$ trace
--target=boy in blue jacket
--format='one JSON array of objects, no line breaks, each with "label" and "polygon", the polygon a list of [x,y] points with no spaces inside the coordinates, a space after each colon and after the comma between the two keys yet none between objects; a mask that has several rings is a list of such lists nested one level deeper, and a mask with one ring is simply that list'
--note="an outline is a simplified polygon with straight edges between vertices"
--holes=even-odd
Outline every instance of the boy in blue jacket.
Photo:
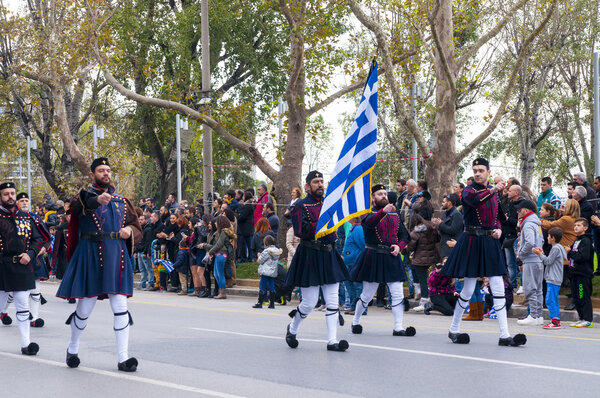
[{"label": "boy in blue jacket", "polygon": [[[345,243],[343,248],[342,255],[345,264],[349,271],[355,264],[357,259],[365,248],[365,240],[362,226],[359,218],[354,218],[350,220],[352,225],[351,225],[350,230],[346,237]],[[343,283],[345,283],[347,292],[350,297],[351,309],[346,311],[345,314],[354,315],[356,304],[356,300],[362,292],[362,283],[358,282],[353,282],[348,280]],[[367,310],[366,308],[363,315],[366,315]]]}]

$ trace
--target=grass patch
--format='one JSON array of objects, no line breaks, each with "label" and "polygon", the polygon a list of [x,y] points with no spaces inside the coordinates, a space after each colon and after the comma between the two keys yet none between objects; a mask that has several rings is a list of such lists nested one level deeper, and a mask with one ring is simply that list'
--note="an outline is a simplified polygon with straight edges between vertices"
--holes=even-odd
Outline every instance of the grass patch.
[{"label": "grass patch", "polygon": [[261,277],[258,273],[258,264],[250,262],[248,263],[238,263],[236,270],[236,277],[243,279],[258,279]]}]

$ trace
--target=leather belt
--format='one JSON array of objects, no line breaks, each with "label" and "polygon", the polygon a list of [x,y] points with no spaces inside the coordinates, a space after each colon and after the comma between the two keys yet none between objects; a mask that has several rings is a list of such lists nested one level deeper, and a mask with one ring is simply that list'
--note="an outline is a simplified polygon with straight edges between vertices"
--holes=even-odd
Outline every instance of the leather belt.
[{"label": "leather belt", "polygon": [[370,250],[372,250],[378,253],[386,254],[390,254],[393,250],[390,246],[384,245],[379,244],[379,245],[370,244],[366,244],[365,247]]},{"label": "leather belt", "polygon": [[471,235],[480,236],[486,236],[493,237],[493,230],[485,229],[484,229],[480,227],[467,227],[463,230],[467,233]]},{"label": "leather belt", "polygon": [[10,261],[15,264],[20,263],[20,255],[4,255],[6,254],[2,255],[1,256],[2,259]]},{"label": "leather belt", "polygon": [[116,240],[120,239],[119,233],[117,232],[112,232],[94,231],[96,232],[86,233],[82,233],[80,238],[83,239],[89,240],[93,242],[101,242],[108,239]]},{"label": "leather belt", "polygon": [[317,241],[303,240],[301,240],[301,244],[306,247],[312,249],[322,251],[331,252],[333,249],[334,245],[332,244],[328,244]]}]

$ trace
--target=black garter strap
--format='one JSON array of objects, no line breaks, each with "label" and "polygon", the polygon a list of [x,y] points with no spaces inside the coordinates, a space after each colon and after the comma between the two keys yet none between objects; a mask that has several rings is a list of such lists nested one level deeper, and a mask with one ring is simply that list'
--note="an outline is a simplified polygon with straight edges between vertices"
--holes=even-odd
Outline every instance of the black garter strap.
[{"label": "black garter strap", "polygon": [[339,308],[333,309],[327,308],[326,311],[326,316],[335,315],[337,312],[338,316],[338,321],[341,327],[342,326],[343,326],[345,322],[343,317],[340,312]]},{"label": "black garter strap", "polygon": [[33,301],[38,302],[42,301],[41,300],[41,294],[39,293],[30,293],[30,297]]},{"label": "black garter strap", "polygon": [[457,303],[462,309],[466,310],[467,305],[463,307],[460,303],[460,301],[462,301],[466,303],[468,303],[470,299],[464,299],[459,293]]},{"label": "black garter strap", "polygon": [[404,296],[403,298],[400,302],[396,304],[391,306],[392,308],[397,306],[403,304],[405,300]]},{"label": "black garter strap", "polygon": [[[17,320],[23,322],[21,321],[28,320],[29,320],[30,315],[30,311],[28,310],[24,311],[18,311],[16,312],[16,316]],[[24,320],[20,319],[19,314],[27,314]]]},{"label": "black garter strap", "polygon": [[7,300],[7,304],[10,304],[14,302],[14,300],[13,295],[9,293]]},{"label": "black garter strap", "polygon": [[74,311],[68,318],[65,324],[70,325],[72,321],[76,328],[80,330],[84,330],[85,328],[85,326],[82,328],[79,327],[74,319],[74,317],[82,321],[84,321],[88,319],[86,316],[86,318],[82,318]]},{"label": "black garter strap", "polygon": [[505,308],[506,308],[506,297],[504,296],[493,296],[492,294],[492,298],[495,299],[504,299],[505,301],[504,305],[499,309],[496,309],[495,306],[492,306],[492,307],[496,313],[499,311],[500,311]]},{"label": "black garter strap", "polygon": [[299,307],[297,307],[297,308],[291,311],[288,315],[292,318],[294,318],[296,314],[297,312],[302,319],[303,319],[307,317],[307,314],[302,313],[299,309]]},{"label": "black garter strap", "polygon": [[120,316],[127,315],[129,316],[129,320],[127,324],[122,328],[118,329],[113,327],[114,330],[116,331],[120,331],[125,329],[129,326],[134,324],[132,317],[129,311],[124,311],[126,312],[114,313],[114,315],[115,317]]},{"label": "black garter strap", "polygon": [[365,303],[360,296],[355,299],[354,303],[355,307],[359,300],[360,300],[363,305],[363,306],[365,309],[368,308],[368,303]]}]

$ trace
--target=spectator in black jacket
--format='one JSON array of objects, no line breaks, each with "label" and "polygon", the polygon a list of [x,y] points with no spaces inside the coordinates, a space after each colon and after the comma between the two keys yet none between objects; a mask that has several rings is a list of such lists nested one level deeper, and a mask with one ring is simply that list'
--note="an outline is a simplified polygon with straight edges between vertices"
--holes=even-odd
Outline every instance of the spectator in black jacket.
[{"label": "spectator in black jacket", "polygon": [[571,247],[567,248],[568,258],[570,262],[571,272],[571,287],[572,295],[575,299],[575,304],[579,318],[579,322],[574,325],[575,327],[586,328],[593,326],[593,311],[591,299],[592,287],[592,280],[594,268],[594,253],[590,234],[587,231],[589,226],[585,217],[576,219],[574,228],[577,238]]},{"label": "spectator in black jacket", "polygon": [[440,256],[443,258],[449,256],[451,249],[447,243],[450,240],[457,240],[463,232],[464,225],[463,216],[456,208],[460,203],[460,199],[458,195],[454,194],[450,194],[443,198],[442,205],[444,212],[442,219],[436,218],[432,220],[441,236],[441,245]]},{"label": "spectator in black jacket", "polygon": [[586,176],[584,172],[576,172],[574,175],[574,180],[581,186],[585,188],[586,192],[585,198],[591,205],[594,212],[597,208],[596,198],[596,194],[595,190],[591,187],[587,181]]},{"label": "spectator in black jacket", "polygon": [[276,244],[278,247],[278,233],[280,224],[280,220],[275,212],[275,208],[273,202],[268,202],[263,206],[265,206],[265,210],[264,214],[268,221],[271,229],[275,235],[276,240]]},{"label": "spectator in black jacket", "polygon": [[252,245],[252,239],[254,232],[254,208],[252,204],[253,194],[249,191],[244,191],[243,204],[241,205],[237,221],[238,221],[238,254],[237,259],[241,262],[249,262],[253,260]]},{"label": "spectator in black jacket", "polygon": [[502,246],[505,252],[509,274],[510,282],[513,287],[517,287],[517,280],[519,272],[514,247],[514,243],[517,237],[518,214],[514,205],[521,200],[522,189],[518,184],[512,184],[507,191],[507,200],[504,211],[506,217],[506,221],[502,223],[502,235],[503,241]]},{"label": "spectator in black jacket", "polygon": [[396,185],[397,191],[397,201],[395,202],[396,208],[396,210],[398,213],[402,206],[402,204],[408,193],[406,189],[406,180],[402,179],[397,179]]},{"label": "spectator in black jacket", "polygon": [[593,206],[587,199],[587,192],[584,186],[580,185],[575,188],[573,194],[573,198],[579,202],[580,208],[580,217],[585,218],[590,226],[593,224],[591,218],[594,214],[594,210]]}]

